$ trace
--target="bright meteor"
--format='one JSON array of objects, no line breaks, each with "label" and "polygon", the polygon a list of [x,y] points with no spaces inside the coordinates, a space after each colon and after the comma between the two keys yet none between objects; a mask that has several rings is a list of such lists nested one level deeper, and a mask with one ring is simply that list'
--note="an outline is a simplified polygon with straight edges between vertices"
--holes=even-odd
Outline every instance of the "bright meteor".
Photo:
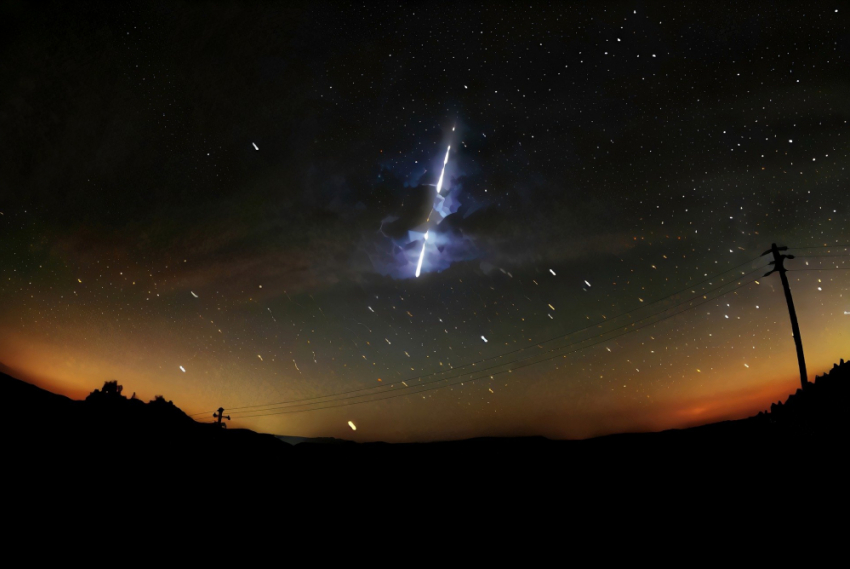
[{"label": "bright meteor", "polygon": [[424,239],[422,248],[420,254],[415,274],[417,278],[420,276],[422,264],[424,257],[425,246],[428,238],[429,233],[427,230],[424,235]]},{"label": "bright meteor", "polygon": [[[415,275],[417,278],[420,276],[422,264],[423,262],[425,249],[429,234],[429,231],[425,231],[422,249],[419,257]],[[437,185],[437,191],[438,196],[441,192],[444,178],[445,168],[448,161],[451,146],[449,145],[446,152],[442,169]]]}]

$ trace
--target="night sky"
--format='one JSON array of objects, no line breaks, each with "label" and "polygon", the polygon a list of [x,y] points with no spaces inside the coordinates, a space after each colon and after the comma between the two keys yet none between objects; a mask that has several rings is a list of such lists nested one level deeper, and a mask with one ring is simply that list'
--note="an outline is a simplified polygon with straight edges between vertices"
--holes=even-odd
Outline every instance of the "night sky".
[{"label": "night sky", "polygon": [[[408,3],[376,6],[312,2],[188,3],[169,1],[134,4],[4,2],[0,16],[0,363],[8,373],[78,398],[113,378],[144,401],[160,394],[204,421],[223,405],[238,426],[285,435],[342,437],[356,440],[421,441],[491,435],[541,435],[564,438],[688,426],[754,414],[797,389],[799,377],[787,309],[778,276],[765,277],[771,242],[789,246],[796,259],[787,262],[811,379],[850,353],[850,243],[848,174],[850,143],[850,29],[843,3],[774,2],[646,3]],[[449,144],[442,188],[436,190]],[[424,242],[421,276],[414,276]]]}]

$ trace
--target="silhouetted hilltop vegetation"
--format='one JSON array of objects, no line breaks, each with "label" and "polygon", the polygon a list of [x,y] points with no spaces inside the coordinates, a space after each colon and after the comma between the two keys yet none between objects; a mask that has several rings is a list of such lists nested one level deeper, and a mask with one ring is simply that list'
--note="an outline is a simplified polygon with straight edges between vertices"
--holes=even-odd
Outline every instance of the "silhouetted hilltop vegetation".
[{"label": "silhouetted hilltop vegetation", "polygon": [[124,388],[115,381],[107,381],[101,390],[96,389],[85,398],[86,411],[94,416],[100,421],[106,423],[125,423],[144,422],[148,429],[184,429],[198,423],[189,417],[171,401],[167,401],[163,396],[157,394],[151,402],[145,403],[135,397],[135,393],[129,398],[121,394]]},{"label": "silhouetted hilltop vegetation", "polygon": [[76,401],[57,395],[4,374],[0,374],[0,393],[4,402],[9,402],[7,439],[13,453],[17,453],[24,459],[62,463],[68,461],[114,466],[145,462],[178,464],[196,460],[208,461],[211,457],[225,455],[232,461],[263,462],[280,460],[291,447],[274,437],[243,429],[223,429],[214,423],[198,423],[161,395],[146,403],[133,396],[127,398],[117,381],[106,382],[102,389],[96,389],[83,401]]},{"label": "silhouetted hilltop vegetation", "polygon": [[798,390],[788,398],[784,404],[780,401],[772,404],[768,412],[759,413],[759,416],[770,423],[772,427],[787,436],[825,437],[846,430],[848,415],[847,407],[850,402],[850,364],[841,359],[839,364],[835,364],[833,368]]}]

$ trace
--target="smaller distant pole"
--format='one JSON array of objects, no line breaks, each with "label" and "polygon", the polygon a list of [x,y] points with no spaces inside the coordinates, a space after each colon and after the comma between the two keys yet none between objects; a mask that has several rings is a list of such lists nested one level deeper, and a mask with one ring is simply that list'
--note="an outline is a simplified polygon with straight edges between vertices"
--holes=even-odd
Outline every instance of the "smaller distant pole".
[{"label": "smaller distant pole", "polygon": [[771,249],[763,253],[762,256],[772,252],[774,260],[769,263],[775,267],[763,276],[767,276],[775,272],[779,273],[789,311],[792,329],[798,361],[802,387],[804,388],[808,382],[806,366],[798,322],[789,284],[785,273],[787,270],[784,266],[784,259],[793,259],[795,255],[781,255],[780,251],[788,250],[787,246],[779,247],[773,242]]},{"label": "smaller distant pole", "polygon": [[220,428],[226,428],[226,424],[222,423],[222,419],[232,420],[229,415],[225,416],[223,415],[224,409],[223,407],[220,407],[217,412],[213,414],[213,418],[217,418],[218,422],[217,423]]}]

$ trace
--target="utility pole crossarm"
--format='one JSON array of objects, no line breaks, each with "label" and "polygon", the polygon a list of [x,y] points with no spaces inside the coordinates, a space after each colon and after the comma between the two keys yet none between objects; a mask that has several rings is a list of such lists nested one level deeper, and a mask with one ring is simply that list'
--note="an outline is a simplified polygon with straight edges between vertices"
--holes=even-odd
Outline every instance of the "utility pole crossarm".
[{"label": "utility pole crossarm", "polygon": [[773,254],[773,259],[770,263],[774,268],[765,274],[765,277],[775,272],[779,273],[788,307],[799,367],[802,387],[804,388],[808,384],[806,367],[799,327],[796,312],[791,294],[790,288],[786,274],[787,270],[784,266],[785,259],[793,259],[794,255],[783,255],[779,252],[788,250],[787,246],[779,247],[774,243],[770,249],[761,255]]},{"label": "utility pole crossarm", "polygon": [[217,412],[213,414],[213,417],[217,419],[217,425],[221,428],[226,428],[226,424],[222,423],[222,419],[232,420],[230,419],[232,418],[228,415],[225,416],[223,413],[225,408],[220,407]]}]

